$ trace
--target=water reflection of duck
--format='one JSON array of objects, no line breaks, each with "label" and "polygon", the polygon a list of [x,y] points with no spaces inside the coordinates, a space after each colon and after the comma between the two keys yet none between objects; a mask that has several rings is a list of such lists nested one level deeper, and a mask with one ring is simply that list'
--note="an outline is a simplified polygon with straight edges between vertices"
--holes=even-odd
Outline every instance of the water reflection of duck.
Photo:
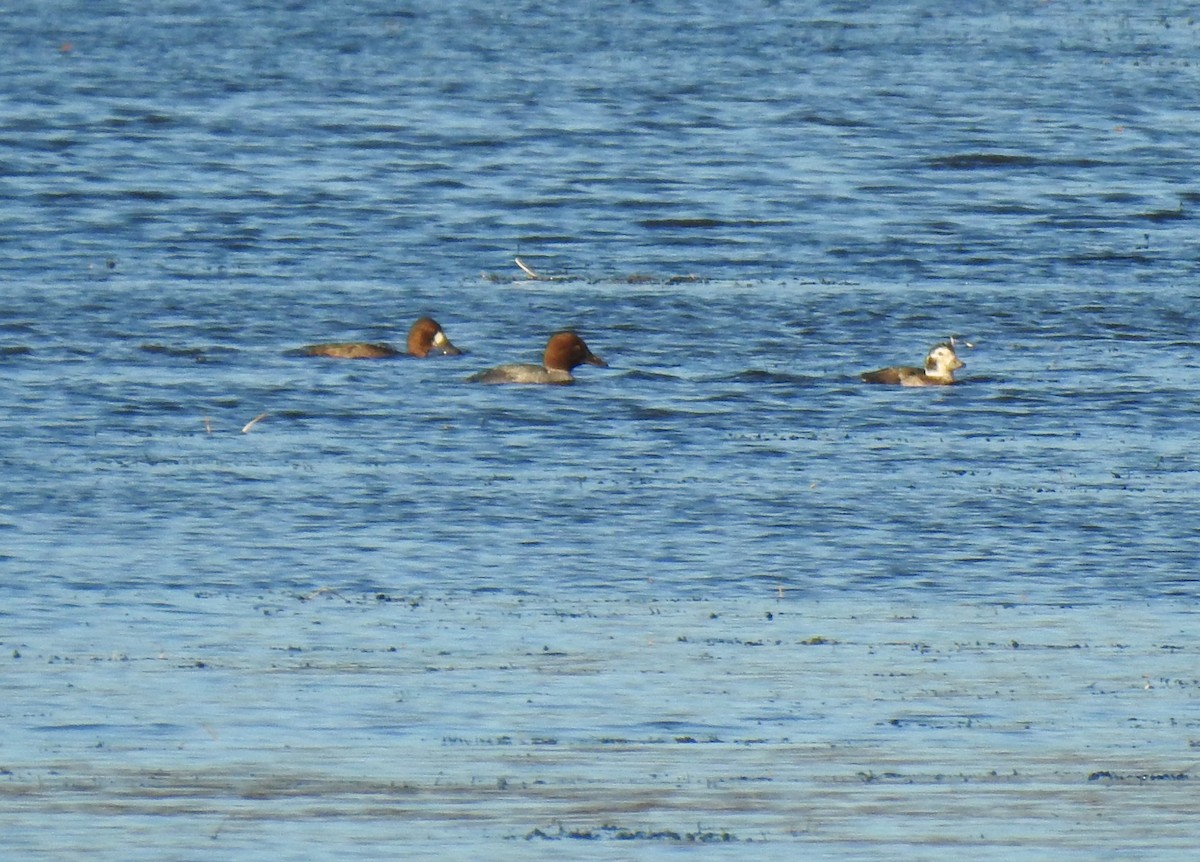
[{"label": "water reflection of duck", "polygon": [[533,384],[569,384],[575,381],[571,371],[579,365],[585,363],[603,367],[608,366],[605,361],[591,352],[583,340],[575,332],[565,331],[553,334],[546,347],[542,365],[526,364],[506,364],[470,376],[467,381],[493,384],[506,383]]},{"label": "water reflection of duck", "polygon": [[953,372],[958,369],[965,368],[965,364],[958,358],[952,343],[939,343],[932,348],[925,359],[924,368],[897,366],[866,372],[860,375],[863,381],[869,383],[898,385],[911,387],[949,385],[954,383]]},{"label": "water reflection of duck", "polygon": [[410,329],[407,338],[406,351],[402,352],[387,344],[358,342],[316,344],[307,346],[297,351],[300,355],[317,356],[345,359],[367,359],[390,358],[406,355],[426,359],[431,353],[445,355],[459,355],[463,352],[452,344],[439,324],[430,317],[420,317]]}]

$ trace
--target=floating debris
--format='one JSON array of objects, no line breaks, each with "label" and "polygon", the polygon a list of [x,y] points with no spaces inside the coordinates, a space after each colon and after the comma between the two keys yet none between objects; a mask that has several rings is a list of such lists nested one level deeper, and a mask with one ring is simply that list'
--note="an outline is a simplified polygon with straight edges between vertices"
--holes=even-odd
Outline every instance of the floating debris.
[{"label": "floating debris", "polygon": [[256,416],[241,429],[241,433],[246,434],[269,415],[266,411]]}]

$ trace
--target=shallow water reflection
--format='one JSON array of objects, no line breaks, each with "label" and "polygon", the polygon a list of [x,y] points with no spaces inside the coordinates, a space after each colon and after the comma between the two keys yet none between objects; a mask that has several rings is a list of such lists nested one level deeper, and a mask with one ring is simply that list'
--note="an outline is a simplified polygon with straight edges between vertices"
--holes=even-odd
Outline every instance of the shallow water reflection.
[{"label": "shallow water reflection", "polygon": [[434,599],[325,593],[271,594],[249,603],[213,594],[131,613],[98,599],[84,610],[97,630],[115,632],[110,616],[129,620],[128,636],[98,644],[85,632],[29,632],[6,661],[5,710],[19,717],[0,787],[0,817],[14,853],[88,847],[99,858],[156,858],[203,850],[239,858],[268,842],[281,859],[334,851],[351,859],[421,851],[458,859],[482,844],[521,855],[592,853],[591,842],[631,841],[649,858],[679,845],[753,844],[771,859],[808,849],[850,855],[881,847],[900,858],[959,858],[968,850],[996,859],[1012,849],[1084,859],[1096,853],[1190,848],[1192,752],[1197,744],[1194,612],[1165,602],[1117,609],[959,604],[938,610],[857,600],[811,602],[786,593],[772,598],[680,601],[515,598],[488,593]]}]

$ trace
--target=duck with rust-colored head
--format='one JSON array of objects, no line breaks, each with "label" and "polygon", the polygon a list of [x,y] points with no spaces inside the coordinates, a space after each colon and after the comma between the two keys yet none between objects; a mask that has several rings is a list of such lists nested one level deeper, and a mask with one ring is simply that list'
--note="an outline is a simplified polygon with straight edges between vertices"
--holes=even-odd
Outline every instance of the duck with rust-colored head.
[{"label": "duck with rust-colored head", "polygon": [[452,344],[439,324],[430,317],[421,317],[410,327],[405,352],[400,351],[388,344],[359,342],[315,344],[304,347],[297,351],[300,355],[329,357],[343,359],[368,359],[391,358],[406,355],[423,359],[433,354],[455,356],[463,352]]},{"label": "duck with rust-colored head", "polygon": [[954,383],[953,372],[958,369],[965,368],[965,364],[958,358],[952,343],[939,343],[932,348],[925,359],[924,368],[901,366],[890,367],[864,373],[860,375],[863,381],[869,383],[898,385],[910,387],[950,385]]},{"label": "duck with rust-colored head", "polygon": [[552,335],[546,347],[542,365],[526,364],[506,364],[475,374],[468,378],[468,382],[478,382],[492,384],[514,383],[519,384],[569,384],[575,382],[571,370],[584,363],[607,368],[607,363],[601,358],[592,353],[581,337],[570,331],[562,331]]}]

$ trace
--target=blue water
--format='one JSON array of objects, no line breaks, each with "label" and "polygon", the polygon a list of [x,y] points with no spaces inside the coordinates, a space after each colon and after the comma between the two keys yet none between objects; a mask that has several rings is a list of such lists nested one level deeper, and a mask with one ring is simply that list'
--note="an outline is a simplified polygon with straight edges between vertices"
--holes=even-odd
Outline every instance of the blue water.
[{"label": "blue water", "polygon": [[[542,711],[515,707],[529,682],[472,678],[470,702],[408,671],[439,666],[474,626],[491,634],[477,654],[503,670],[546,647],[528,628],[565,615],[629,626],[627,647],[649,639],[626,614],[664,601],[763,618],[831,602],[828,618],[854,628],[859,603],[883,608],[856,643],[934,642],[932,662],[957,650],[944,633],[973,625],[986,644],[1016,640],[985,629],[986,608],[1026,608],[1068,647],[1100,637],[1106,661],[1137,655],[1120,686],[1153,674],[1164,645],[1193,659],[1200,532],[1196,529],[1199,247],[1195,228],[1200,20],[1185,3],[882,4],[738,2],[440,3],[99,3],[17,1],[0,5],[0,647],[15,667],[0,714],[16,730],[0,750],[0,817],[30,851],[71,852],[27,823],[57,811],[58,832],[92,851],[133,859],[101,836],[122,828],[111,798],[140,794],[167,769],[220,772],[212,805],[242,798],[238,775],[276,769],[280,733],[307,746],[271,787],[327,780],[321,752],[338,749],[347,764],[474,762],[478,740],[561,741],[559,756],[587,758],[597,740],[646,738],[591,711],[620,690],[631,714],[693,692],[711,653],[677,655],[678,682],[649,686],[625,653],[605,652],[604,624],[564,633],[567,653],[588,656],[556,704],[581,715],[539,729]],[[503,361],[536,361],[551,331],[575,327],[610,368],[581,367],[575,387],[541,389],[466,385],[468,374]],[[409,323],[432,313],[465,357],[344,363],[285,355],[306,342],[403,339]],[[857,372],[920,359],[950,334],[967,339],[960,387],[919,391],[864,387]],[[431,825],[424,841],[478,858],[562,820],[475,800],[491,827],[448,833]],[[382,700],[363,705],[341,674],[361,651],[386,656],[401,608],[422,609],[420,657],[405,671],[370,665]],[[351,803],[342,813],[316,815],[330,858],[377,858],[392,832]],[[722,819],[693,799],[710,817],[579,820],[579,828],[689,832]],[[195,835],[140,823],[148,858],[197,858]],[[802,736],[827,744],[879,694],[857,689],[844,710],[823,712]],[[996,838],[996,858],[1068,852],[1051,817],[1027,844]],[[1168,730],[1197,697],[1187,684],[1158,741],[1184,772],[1196,731]],[[810,832],[765,821],[731,827],[790,856]],[[1128,711],[1114,710],[1076,728],[1065,749],[1099,734],[1119,752]],[[398,749],[387,705],[399,696],[431,703]],[[989,675],[1013,654],[964,668],[963,689],[1021,694]],[[749,707],[713,734],[756,741],[764,710]],[[670,720],[699,735],[719,687]],[[627,799],[644,781],[605,760],[613,798]],[[273,858],[305,858],[312,838],[278,836]],[[796,658],[782,649],[760,679],[772,692]],[[815,829],[812,840],[849,859],[863,848]],[[274,661],[289,652],[333,651],[328,665]],[[933,847],[880,829],[875,848]],[[837,687],[864,664],[814,666]],[[247,717],[245,700],[278,686],[280,697]],[[231,675],[217,691],[195,681],[198,667]],[[315,600],[343,610],[315,623],[302,613]],[[1056,704],[1083,713],[1086,681]],[[802,626],[776,645],[834,635]],[[1052,672],[1022,652],[1026,680]],[[795,729],[762,734],[769,746],[797,740]],[[1124,625],[1138,634],[1129,653],[1117,648]],[[889,617],[925,621],[896,636]],[[181,759],[195,739],[219,743]],[[263,829],[293,822],[260,812]],[[845,773],[887,772],[866,760]],[[103,746],[113,762],[78,757]]]}]

